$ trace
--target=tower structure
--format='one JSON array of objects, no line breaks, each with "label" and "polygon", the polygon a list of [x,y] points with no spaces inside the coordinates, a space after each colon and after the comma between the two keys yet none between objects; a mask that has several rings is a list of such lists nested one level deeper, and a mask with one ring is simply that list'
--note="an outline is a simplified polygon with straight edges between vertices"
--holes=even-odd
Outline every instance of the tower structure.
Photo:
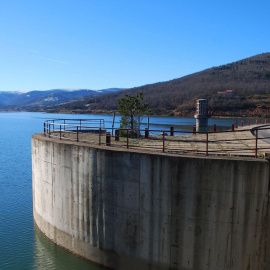
[{"label": "tower structure", "polygon": [[207,127],[208,125],[208,101],[205,99],[198,99],[196,102],[196,112],[194,116],[195,119],[196,117],[196,130],[199,130],[200,127]]}]

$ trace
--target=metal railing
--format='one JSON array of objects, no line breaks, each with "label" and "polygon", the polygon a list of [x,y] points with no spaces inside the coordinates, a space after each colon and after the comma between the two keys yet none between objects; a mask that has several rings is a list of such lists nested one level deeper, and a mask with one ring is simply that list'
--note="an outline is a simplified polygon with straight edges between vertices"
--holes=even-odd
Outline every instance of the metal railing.
[{"label": "metal railing", "polygon": [[[86,120],[84,119],[60,119],[58,120],[49,120],[44,122],[44,135],[50,138],[57,138],[60,140],[66,140],[113,147],[120,147],[138,149],[143,149],[153,151],[159,151],[164,153],[185,154],[216,155],[245,156],[256,157],[264,157],[270,150],[270,126],[264,126],[253,128],[234,127],[233,130],[227,131],[197,132],[194,128],[193,131],[175,131],[173,127],[168,130],[154,130],[146,129],[142,130],[121,129],[117,128],[105,127],[105,123],[103,119]],[[109,130],[113,132],[106,132]]]},{"label": "metal railing", "polygon": [[50,120],[46,120],[44,123],[44,127],[46,123],[46,128],[48,129],[50,124],[53,126],[58,125],[62,125],[64,129],[69,126],[79,126],[81,130],[83,126],[90,126],[94,125],[105,128],[105,120],[103,119],[52,119]]}]

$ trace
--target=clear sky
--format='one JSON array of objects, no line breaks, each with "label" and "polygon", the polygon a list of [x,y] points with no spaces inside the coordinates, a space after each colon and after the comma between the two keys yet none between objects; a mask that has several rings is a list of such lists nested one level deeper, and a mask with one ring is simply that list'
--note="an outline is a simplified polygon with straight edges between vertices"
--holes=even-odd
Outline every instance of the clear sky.
[{"label": "clear sky", "polygon": [[232,62],[258,54],[270,51],[270,21],[269,17],[270,1],[266,0],[251,1],[233,0],[114,0],[2,0],[0,4],[0,91],[18,91],[42,90],[58,88],[78,88],[101,89],[113,87],[133,87],[177,78],[212,67]]}]

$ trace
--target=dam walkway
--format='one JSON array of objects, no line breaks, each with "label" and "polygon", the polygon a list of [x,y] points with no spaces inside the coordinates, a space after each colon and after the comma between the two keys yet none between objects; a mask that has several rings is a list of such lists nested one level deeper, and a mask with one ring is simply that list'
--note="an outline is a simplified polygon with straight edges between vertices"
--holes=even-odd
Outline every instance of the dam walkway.
[{"label": "dam walkway", "polygon": [[117,129],[107,128],[100,122],[98,126],[90,120],[78,123],[74,119],[72,124],[67,121],[62,123],[55,121],[54,122],[48,121],[44,122],[44,135],[54,139],[80,142],[92,145],[97,145],[107,147],[130,149],[136,149],[136,151],[150,151],[177,154],[206,155],[227,156],[257,157],[264,158],[270,154],[270,125],[255,125],[244,127],[238,127],[233,130],[228,131],[204,132],[185,131],[143,130],[135,131],[141,135],[136,138],[130,129]]}]

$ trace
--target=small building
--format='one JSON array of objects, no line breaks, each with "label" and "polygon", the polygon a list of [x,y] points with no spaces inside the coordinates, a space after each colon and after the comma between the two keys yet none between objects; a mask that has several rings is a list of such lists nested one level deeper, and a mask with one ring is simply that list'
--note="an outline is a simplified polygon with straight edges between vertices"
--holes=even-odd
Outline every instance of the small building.
[{"label": "small building", "polygon": [[225,98],[232,98],[234,95],[234,90],[228,90],[224,91],[221,91],[217,92],[218,97]]}]

